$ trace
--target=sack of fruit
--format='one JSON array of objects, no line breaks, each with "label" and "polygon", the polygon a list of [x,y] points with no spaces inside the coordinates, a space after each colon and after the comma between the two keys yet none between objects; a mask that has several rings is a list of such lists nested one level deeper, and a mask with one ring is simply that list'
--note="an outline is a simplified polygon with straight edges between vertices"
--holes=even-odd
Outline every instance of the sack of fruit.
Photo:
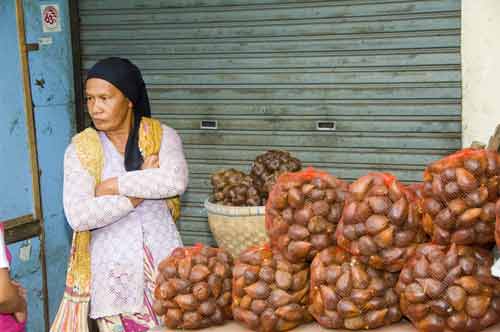
[{"label": "sack of fruit", "polygon": [[250,248],[242,253],[236,263],[233,272],[233,302],[232,306],[234,319],[242,323],[252,330],[267,332],[277,332],[289,330],[303,323],[311,321],[312,319],[307,309],[309,292],[309,265],[305,263],[290,263],[279,254],[273,253],[269,245]]},{"label": "sack of fruit", "polygon": [[424,174],[424,180],[422,208],[424,214],[422,221],[424,229],[432,238],[432,243],[445,245],[452,243],[464,245],[482,245],[494,242],[495,214],[495,204],[499,195],[500,156],[495,152],[486,150],[464,149],[441,160],[435,162],[428,166]]},{"label": "sack of fruit", "polygon": [[221,249],[213,248],[198,244],[194,246],[175,249],[170,256],[162,261],[158,267],[158,274],[154,294],[155,300],[152,306],[157,314],[163,316],[165,325],[172,329],[193,329],[204,328],[216,325],[220,325],[225,321],[232,318],[231,305],[232,277],[232,256]]},{"label": "sack of fruit", "polygon": [[394,290],[399,274],[377,270],[363,263],[356,257],[351,255],[346,251],[337,246],[333,246],[320,252],[313,261],[311,267],[311,290],[309,310],[318,323],[326,328],[337,329],[345,328],[355,330],[360,330],[376,328],[398,322],[402,316],[399,306],[399,297]]},{"label": "sack of fruit", "polygon": [[492,257],[489,251],[480,248],[456,245],[446,246],[426,244],[419,247],[416,253],[401,271],[395,291],[400,295],[400,305],[402,313],[414,324],[419,331],[480,331],[500,321],[500,280],[491,276]]},{"label": "sack of fruit", "polygon": [[310,262],[319,251],[335,244],[335,231],[343,209],[347,184],[328,173],[310,168],[294,173],[287,173],[279,177],[278,181],[270,194],[266,207],[266,227],[271,243],[272,248],[278,250],[287,259],[292,262],[301,262],[305,260]]},{"label": "sack of fruit", "polygon": [[392,175],[384,173],[370,173],[360,178],[349,186],[349,198],[343,211],[342,218],[337,228],[337,243],[353,255],[359,256],[360,261],[377,269],[381,269],[391,272],[398,272],[415,251],[417,244],[425,242],[427,238],[421,226],[421,216],[414,191],[408,189],[403,185]]}]

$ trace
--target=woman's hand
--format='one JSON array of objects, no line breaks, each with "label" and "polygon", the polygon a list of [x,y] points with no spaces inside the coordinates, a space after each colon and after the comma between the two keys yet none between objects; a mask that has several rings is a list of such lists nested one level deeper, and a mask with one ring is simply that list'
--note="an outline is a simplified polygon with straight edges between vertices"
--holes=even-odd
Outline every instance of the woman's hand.
[{"label": "woman's hand", "polygon": [[127,197],[130,201],[134,207],[134,208],[141,204],[144,200],[143,198],[129,197]]},{"label": "woman's hand", "polygon": [[96,197],[108,195],[119,195],[118,186],[118,182],[117,177],[113,177],[105,180],[99,183],[95,188],[95,195]]},{"label": "woman's hand", "polygon": [[142,170],[155,168],[159,168],[159,158],[157,154],[153,154],[153,155],[148,156],[144,161],[142,166],[141,167]]}]

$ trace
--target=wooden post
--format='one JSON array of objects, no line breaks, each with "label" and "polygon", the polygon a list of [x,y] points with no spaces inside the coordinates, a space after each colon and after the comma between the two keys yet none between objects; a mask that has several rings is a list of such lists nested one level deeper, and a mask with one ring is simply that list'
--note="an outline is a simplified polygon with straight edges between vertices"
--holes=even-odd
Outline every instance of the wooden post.
[{"label": "wooden post", "polygon": [[40,190],[40,175],[38,162],[35,127],[34,119],[32,98],[28,56],[29,48],[26,41],[24,17],[23,0],[16,0],[16,17],[18,36],[18,42],[21,58],[21,65],[23,82],[24,102],[24,107],[26,118],[27,131],[32,175],[33,209],[33,215],[34,219],[39,221],[40,229],[40,261],[42,273],[43,310],[44,318],[45,331],[49,332],[49,316],[48,297],[47,274],[45,251],[45,239]]}]

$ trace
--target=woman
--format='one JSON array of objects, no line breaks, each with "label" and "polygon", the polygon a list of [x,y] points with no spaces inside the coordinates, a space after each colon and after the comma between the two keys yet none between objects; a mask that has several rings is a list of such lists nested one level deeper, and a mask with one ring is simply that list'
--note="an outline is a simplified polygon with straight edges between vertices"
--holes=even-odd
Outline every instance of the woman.
[{"label": "woman", "polygon": [[[156,120],[147,122],[151,110],[145,86],[139,69],[128,60],[119,58],[108,58],[97,63],[89,70],[86,82],[87,107],[95,130],[89,129],[76,136],[66,150],[64,164],[64,208],[69,224],[78,235],[90,230],[90,317],[96,320],[100,331],[145,331],[160,324],[152,309],[153,275],[159,262],[182,244],[169,209],[165,203],[165,198],[181,195],[185,191],[188,180],[188,172],[180,138],[174,130],[164,125],[158,127],[162,133],[158,153],[145,156],[145,150],[154,143],[146,142],[141,147],[141,136],[153,137],[152,130]],[[70,267],[68,272],[66,293],[75,291],[82,296],[85,283],[81,281],[84,268],[74,267],[82,262],[74,263],[82,256],[75,254],[78,244],[86,241],[74,237]],[[85,324],[70,323],[74,316],[60,308],[59,316],[54,323],[51,331],[80,331]],[[90,148],[93,136],[86,134],[97,132],[99,154]],[[95,160],[102,158],[101,167],[89,167]],[[86,311],[77,303],[77,307],[69,310],[81,313]],[[64,298],[71,301],[73,293]],[[75,286],[75,279],[81,285]]]},{"label": "woman", "polygon": [[3,224],[0,223],[0,331],[5,332],[20,332],[25,331],[26,315],[26,293],[25,289],[11,279],[9,273],[11,258],[12,258],[8,249],[5,244],[4,239]]}]

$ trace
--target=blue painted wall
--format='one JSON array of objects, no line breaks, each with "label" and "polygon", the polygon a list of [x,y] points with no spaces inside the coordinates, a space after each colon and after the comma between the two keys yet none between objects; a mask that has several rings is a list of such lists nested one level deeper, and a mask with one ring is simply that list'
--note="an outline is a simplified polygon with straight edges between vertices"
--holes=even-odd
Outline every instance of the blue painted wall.
[{"label": "blue painted wall", "polygon": [[[30,53],[29,57],[39,162],[41,173],[41,185],[42,205],[45,223],[48,276],[50,317],[53,318],[57,310],[64,286],[67,259],[71,238],[71,233],[65,220],[62,204],[63,160],[64,151],[74,131],[74,101],[68,0],[41,1],[24,0],[26,35],[27,42],[36,42],[41,37],[52,37],[52,44],[40,46],[40,50]],[[8,202],[0,201],[0,220],[30,213],[32,208],[30,168],[26,137],[25,117],[23,112],[22,81],[16,31],[14,0],[0,0],[0,37],[3,42],[3,50],[0,54],[0,68],[4,78],[0,82],[0,150],[2,157],[0,177],[0,187],[7,186],[14,194]],[[32,332],[43,331],[42,289],[39,259],[39,239],[33,239],[11,246],[15,261],[12,268],[13,276],[22,282],[29,290],[29,320],[28,331]],[[40,4],[57,3],[61,9],[62,32],[42,33]],[[22,246],[31,246],[31,255],[29,261],[20,261],[19,254]],[[5,155],[9,156],[7,164],[3,161]]]},{"label": "blue painted wall", "polygon": [[0,174],[5,174],[0,176],[0,188],[9,188],[9,195],[3,195],[0,204],[0,220],[10,219],[20,215],[30,214],[32,210],[32,199],[29,155],[28,150],[28,143],[26,137],[26,122],[23,110],[23,98],[21,82],[21,72],[16,30],[13,1],[0,1],[0,39],[3,45],[0,54],[0,63],[2,75],[0,83]]}]

